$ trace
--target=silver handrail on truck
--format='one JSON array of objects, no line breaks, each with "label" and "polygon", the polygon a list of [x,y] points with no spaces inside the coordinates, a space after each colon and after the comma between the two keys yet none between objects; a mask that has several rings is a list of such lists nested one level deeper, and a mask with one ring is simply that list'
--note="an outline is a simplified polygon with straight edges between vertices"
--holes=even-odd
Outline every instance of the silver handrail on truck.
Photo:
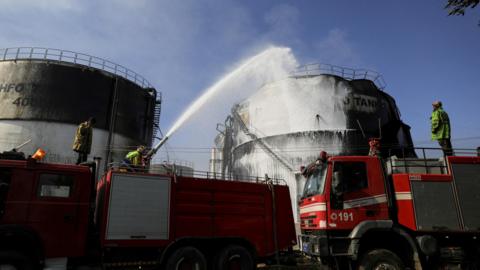
[{"label": "silver handrail on truck", "polygon": [[[450,174],[447,162],[447,156],[444,155],[441,148],[425,147],[401,147],[402,157],[392,156],[390,152],[398,149],[390,149],[389,152],[386,164],[387,164],[387,173],[410,173],[433,174]],[[455,155],[468,156],[478,156],[477,149],[455,148],[453,151]],[[409,153],[413,152],[417,153],[418,157],[407,157],[405,153]]]}]

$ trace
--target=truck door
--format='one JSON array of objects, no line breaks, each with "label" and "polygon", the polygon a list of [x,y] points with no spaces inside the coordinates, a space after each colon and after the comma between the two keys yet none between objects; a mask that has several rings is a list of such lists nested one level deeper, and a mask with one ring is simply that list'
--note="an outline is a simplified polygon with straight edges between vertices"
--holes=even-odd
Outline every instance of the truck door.
[{"label": "truck door", "polygon": [[359,223],[366,220],[388,219],[388,212],[387,199],[383,182],[383,174],[378,170],[378,166],[374,166],[373,162],[357,161],[334,161],[332,173],[332,182],[330,194],[330,198],[328,221],[329,227],[340,229],[352,229]]},{"label": "truck door", "polygon": [[88,203],[80,204],[78,200],[80,183],[78,182],[75,174],[64,173],[60,172],[39,172],[35,174],[36,182],[36,188],[32,194],[30,209],[28,217],[28,223],[39,232],[45,246],[45,257],[64,257],[80,255],[83,252],[85,235],[81,235],[87,221],[85,215],[78,215],[85,212],[85,208],[88,214]]}]

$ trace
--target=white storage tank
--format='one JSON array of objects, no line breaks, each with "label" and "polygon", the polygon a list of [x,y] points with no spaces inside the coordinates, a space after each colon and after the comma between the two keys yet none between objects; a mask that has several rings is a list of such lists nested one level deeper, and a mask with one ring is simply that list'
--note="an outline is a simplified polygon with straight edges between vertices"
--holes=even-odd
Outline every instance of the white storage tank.
[{"label": "white storage tank", "polygon": [[93,131],[92,149],[89,160],[96,156],[102,159],[102,169],[106,161],[120,161],[128,150],[135,149],[137,145],[151,146],[154,135],[158,128],[160,109],[160,94],[140,75],[124,67],[103,59],[83,54],[60,50],[40,48],[11,48],[0,50],[0,151],[8,151],[26,141],[32,141],[19,149],[27,155],[33,154],[38,147],[46,151],[45,161],[61,163],[75,163],[78,155],[72,151],[72,144],[78,124],[94,116],[97,122]]},{"label": "white storage tank", "polygon": [[304,179],[300,174],[300,166],[314,161],[322,150],[334,155],[368,155],[368,138],[382,136],[382,155],[415,155],[412,149],[402,149],[402,147],[413,147],[409,127],[401,121],[398,109],[393,98],[383,91],[384,84],[381,76],[375,72],[363,70],[357,70],[321,64],[302,66],[289,77],[282,80],[266,84],[253,95],[232,108],[232,112],[224,123],[225,129],[216,137],[213,157],[222,157],[221,171],[216,167],[211,166],[218,173],[238,175],[261,176],[267,174],[273,178],[285,179],[290,188],[293,210],[297,212],[297,202],[303,191]]}]

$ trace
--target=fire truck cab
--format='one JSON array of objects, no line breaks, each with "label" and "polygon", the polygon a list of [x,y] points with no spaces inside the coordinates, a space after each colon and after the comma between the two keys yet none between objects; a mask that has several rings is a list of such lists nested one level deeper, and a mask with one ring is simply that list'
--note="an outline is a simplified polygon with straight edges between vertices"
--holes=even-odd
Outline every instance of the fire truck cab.
[{"label": "fire truck cab", "polygon": [[370,156],[333,156],[322,162],[320,159],[306,168],[303,173],[307,178],[303,196],[300,202],[300,212],[302,233],[301,238],[302,252],[336,268],[381,269],[435,269],[439,267],[456,267],[479,266],[480,244],[480,213],[478,206],[480,195],[480,157],[449,157],[437,159],[406,158],[398,159],[394,157],[385,160]]},{"label": "fire truck cab", "polygon": [[26,161],[8,160],[0,160],[0,262],[15,265],[20,269],[30,269],[37,263],[43,263],[45,258],[65,257],[65,253],[73,257],[82,256],[86,248],[86,238],[89,220],[91,187],[93,178],[89,168],[85,166],[77,166],[37,163],[32,158]]}]

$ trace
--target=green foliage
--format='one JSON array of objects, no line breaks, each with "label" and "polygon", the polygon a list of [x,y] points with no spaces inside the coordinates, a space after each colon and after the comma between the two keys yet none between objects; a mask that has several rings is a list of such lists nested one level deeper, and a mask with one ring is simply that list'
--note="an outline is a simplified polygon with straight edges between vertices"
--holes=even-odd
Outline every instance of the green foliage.
[{"label": "green foliage", "polygon": [[448,0],[447,5],[446,3],[445,9],[447,9],[449,13],[449,15],[465,15],[465,10],[470,7],[470,8],[474,8],[479,4],[480,0]]}]

